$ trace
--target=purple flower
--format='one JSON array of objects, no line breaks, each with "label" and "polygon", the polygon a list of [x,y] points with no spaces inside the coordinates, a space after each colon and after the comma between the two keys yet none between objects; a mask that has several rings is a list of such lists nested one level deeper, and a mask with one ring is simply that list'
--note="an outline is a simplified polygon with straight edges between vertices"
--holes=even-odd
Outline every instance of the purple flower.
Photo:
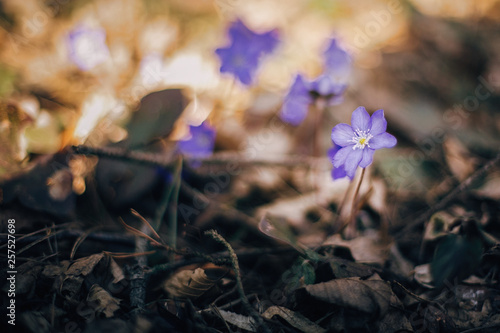
[{"label": "purple flower", "polygon": [[350,73],[351,67],[351,58],[349,54],[343,49],[339,47],[336,39],[332,39],[328,47],[324,52],[325,66],[325,71],[331,76],[337,79],[342,81],[347,80]]},{"label": "purple flower", "polygon": [[91,69],[109,58],[109,51],[106,42],[106,33],[104,29],[93,29],[82,26],[79,26],[70,32],[67,38],[67,43],[69,50],[69,57],[81,70],[86,71]]},{"label": "purple flower", "polygon": [[284,121],[294,126],[299,125],[305,118],[308,112],[308,108],[312,101],[312,97],[310,94],[310,83],[304,80],[304,78],[300,74],[296,76],[295,80],[290,89],[290,90],[285,98],[280,114],[280,118]]},{"label": "purple flower", "polygon": [[386,132],[387,122],[385,119],[383,110],[376,110],[371,117],[364,107],[358,107],[352,114],[351,122],[352,126],[345,124],[338,124],[333,128],[331,136],[333,143],[341,147],[338,151],[334,152],[331,158],[334,168],[339,168],[343,167],[347,176],[352,180],[358,166],[364,168],[371,164],[375,150],[383,148],[391,148],[395,146],[397,142],[396,138],[392,135]]},{"label": "purple flower", "polygon": [[190,126],[190,130],[191,136],[189,139],[178,142],[178,148],[180,152],[187,156],[194,157],[201,157],[201,158],[210,156],[213,152],[215,141],[216,132],[212,127],[205,123],[203,123],[199,126]]},{"label": "purple flower", "polygon": [[328,106],[339,105],[343,100],[343,93],[347,86],[347,80],[350,70],[351,60],[347,52],[339,48],[335,39],[333,39],[324,54],[325,69],[323,74],[319,76],[313,81],[307,81],[299,74],[296,78],[285,98],[280,114],[280,118],[284,121],[294,126],[299,125],[305,118],[308,112],[309,105],[310,105],[321,99]]},{"label": "purple flower", "polygon": [[276,31],[274,30],[261,34],[255,33],[249,29],[239,20],[231,25],[228,32],[231,41],[230,45],[224,48],[218,48],[215,52],[221,60],[220,73],[232,73],[241,82],[246,85],[250,85],[252,82],[260,62],[261,57],[266,54],[271,53],[276,47],[279,41],[276,36]]},{"label": "purple flower", "polygon": [[[333,166],[332,170],[331,175],[334,180],[346,177],[347,175],[346,173],[343,165],[337,168]],[[342,148],[334,143],[334,147],[330,148],[327,153],[329,158],[332,162],[333,164],[333,159],[335,155],[335,154]]]},{"label": "purple flower", "polygon": [[322,75],[313,81],[307,81],[299,73],[296,77],[289,91],[285,97],[283,105],[279,115],[282,120],[294,126],[298,126],[306,117],[308,112],[309,106],[319,99],[323,99],[328,106],[337,105],[343,101],[343,93],[346,88],[346,84],[339,84],[333,81],[331,77],[327,75]]}]

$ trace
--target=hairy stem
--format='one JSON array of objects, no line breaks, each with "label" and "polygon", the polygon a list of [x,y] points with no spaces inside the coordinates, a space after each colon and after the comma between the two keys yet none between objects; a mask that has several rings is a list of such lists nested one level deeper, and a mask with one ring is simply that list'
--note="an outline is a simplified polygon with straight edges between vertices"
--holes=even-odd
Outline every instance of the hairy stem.
[{"label": "hairy stem", "polygon": [[264,332],[271,332],[265,325],[261,317],[257,312],[251,305],[249,301],[244,292],[241,277],[241,273],[239,265],[237,256],[230,244],[215,230],[209,230],[204,233],[209,236],[216,241],[226,247],[230,255],[230,259],[235,273],[237,290],[239,294],[241,300],[246,310],[257,322],[258,326],[262,328]]}]

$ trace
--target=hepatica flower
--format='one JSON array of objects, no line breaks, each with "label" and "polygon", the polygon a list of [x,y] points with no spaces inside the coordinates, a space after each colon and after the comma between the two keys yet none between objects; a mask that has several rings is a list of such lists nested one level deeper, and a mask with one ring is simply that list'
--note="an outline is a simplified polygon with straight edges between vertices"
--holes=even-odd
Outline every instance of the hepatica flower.
[{"label": "hepatica flower", "polygon": [[358,107],[353,113],[351,119],[351,126],[342,123],[335,126],[332,131],[331,137],[335,147],[329,153],[334,168],[332,175],[334,179],[342,178],[342,170],[352,180],[358,166],[364,168],[371,164],[375,150],[383,148],[391,148],[395,146],[397,142],[396,138],[392,135],[386,132],[387,122],[385,119],[383,110],[376,110],[371,117],[364,107]]},{"label": "hepatica flower", "polygon": [[325,51],[324,54],[325,72],[327,73],[336,80],[346,82],[350,74],[351,68],[351,58],[349,54],[343,49],[339,46],[336,39],[332,39],[328,47]]},{"label": "hepatica flower", "polygon": [[67,38],[67,43],[69,51],[69,57],[81,70],[86,71],[91,69],[109,58],[109,51],[106,42],[106,33],[104,29],[97,29],[80,26],[70,32]]},{"label": "hepatica flower", "polygon": [[[347,176],[343,165],[342,165],[338,167],[333,167],[332,170],[331,175],[334,180],[337,179],[343,178]],[[334,147],[330,148],[327,153],[330,160],[333,161],[333,159],[335,155],[342,147],[339,146],[334,143]]]},{"label": "hepatica flower", "polygon": [[230,45],[223,48],[218,48],[215,52],[221,60],[220,73],[232,73],[239,81],[246,85],[251,84],[259,66],[262,56],[270,53],[275,49],[279,42],[276,31],[274,30],[259,34],[254,32],[249,29],[239,20],[231,25],[228,32],[230,39]]},{"label": "hepatica flower", "polygon": [[324,53],[324,72],[314,80],[310,81],[306,80],[301,74],[297,75],[289,91],[285,97],[283,105],[280,114],[280,118],[284,121],[294,126],[298,125],[306,118],[308,111],[310,105],[320,100],[328,106],[340,104],[343,100],[343,93],[347,86],[347,80],[350,72],[351,64],[351,59],[348,53],[338,46],[336,39],[332,39],[328,47]]},{"label": "hepatica flower", "polygon": [[280,114],[280,118],[284,121],[294,126],[298,126],[306,117],[308,112],[309,106],[313,104],[316,100],[322,99],[328,106],[340,104],[343,100],[342,94],[348,85],[334,81],[329,75],[322,75],[313,81],[309,81],[299,74],[296,77],[290,89],[285,98]]},{"label": "hepatica flower", "polygon": [[191,137],[186,140],[182,140],[178,142],[178,148],[180,152],[187,156],[194,157],[199,157],[201,158],[210,156],[213,152],[215,141],[216,132],[212,127],[205,123],[203,123],[199,126],[190,126],[190,131]]}]

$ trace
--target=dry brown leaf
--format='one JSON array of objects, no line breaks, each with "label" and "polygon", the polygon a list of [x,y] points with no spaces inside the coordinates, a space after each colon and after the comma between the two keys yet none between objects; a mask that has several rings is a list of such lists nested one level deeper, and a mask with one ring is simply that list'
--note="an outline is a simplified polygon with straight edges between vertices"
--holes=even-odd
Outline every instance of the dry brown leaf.
[{"label": "dry brown leaf", "polygon": [[491,174],[487,175],[484,183],[481,187],[474,191],[479,197],[489,198],[493,200],[500,200],[500,172],[492,172]]},{"label": "dry brown leaf", "polygon": [[364,264],[362,264],[348,260],[334,257],[336,258],[329,259],[328,263],[330,267],[334,277],[337,279],[342,278],[361,277],[365,278],[371,276],[378,271],[377,269],[371,266]]},{"label": "dry brown leaf", "polygon": [[279,306],[271,306],[261,315],[267,319],[272,319],[272,317],[277,316],[282,318],[289,324],[299,330],[305,333],[322,333],[327,331],[323,328],[302,315],[287,308]]},{"label": "dry brown leaf", "polygon": [[229,323],[236,326],[241,329],[243,329],[250,332],[257,332],[256,328],[257,326],[254,319],[250,317],[239,314],[233,312],[222,310],[217,310],[217,311],[223,319],[224,320]]},{"label": "dry brown leaf", "polygon": [[466,179],[475,169],[476,160],[470,156],[469,152],[466,148],[458,139],[450,137],[446,139],[446,140],[443,144],[445,154],[445,158],[449,168],[453,174],[458,180],[462,181]]},{"label": "dry brown leaf", "polygon": [[196,299],[202,295],[210,289],[226,274],[227,270],[220,268],[216,268],[207,270],[210,276],[208,276],[205,270],[201,268],[198,268],[193,271],[191,270],[184,270],[177,273],[172,276],[165,281],[162,286],[163,290],[168,293],[171,297],[175,297]]},{"label": "dry brown leaf", "polygon": [[457,218],[453,215],[445,211],[439,211],[432,215],[429,221],[426,225],[424,235],[424,241],[432,241],[437,239],[443,236],[447,235],[450,230],[450,228],[453,224]]},{"label": "dry brown leaf", "polygon": [[95,283],[90,289],[87,297],[87,301],[97,313],[102,313],[108,318],[112,317],[115,311],[119,310],[120,299],[114,297],[101,287]]},{"label": "dry brown leaf", "polygon": [[312,296],[325,302],[361,311],[372,314],[377,314],[384,316],[393,302],[398,302],[396,297],[393,293],[389,284],[378,277],[378,275],[374,275],[373,277],[367,280],[362,280],[358,278],[349,278],[337,279],[322,283],[305,286],[305,290]]},{"label": "dry brown leaf", "polygon": [[69,299],[72,299],[74,295],[78,293],[81,287],[85,277],[93,271],[95,267],[104,257],[104,253],[99,253],[87,257],[81,258],[76,261],[70,266],[66,272],[66,275],[61,285],[60,290],[61,294]]},{"label": "dry brown leaf", "polygon": [[324,242],[323,245],[339,246],[348,247],[357,263],[376,263],[383,266],[389,257],[391,243],[387,243],[380,235],[379,233],[373,230],[368,230],[363,235],[350,240],[345,240],[338,234],[333,235]]},{"label": "dry brown leaf", "polygon": [[114,278],[112,282],[113,283],[118,283],[124,279],[125,279],[125,276],[122,268],[117,264],[113,258],[110,258],[110,270]]},{"label": "dry brown leaf", "polygon": [[435,287],[432,284],[433,277],[432,277],[430,269],[430,264],[421,264],[423,265],[419,265],[414,268],[414,280],[422,286],[423,286],[431,289]]}]

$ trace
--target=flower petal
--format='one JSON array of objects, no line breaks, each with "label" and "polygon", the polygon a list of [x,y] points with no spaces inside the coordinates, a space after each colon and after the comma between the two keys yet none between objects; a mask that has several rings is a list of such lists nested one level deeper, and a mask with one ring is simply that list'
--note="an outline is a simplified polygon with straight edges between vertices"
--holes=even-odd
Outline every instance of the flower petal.
[{"label": "flower petal", "polygon": [[310,83],[306,80],[304,79],[302,75],[298,74],[295,78],[294,82],[290,88],[290,90],[285,98],[293,97],[294,95],[309,96]]},{"label": "flower petal", "polygon": [[354,136],[354,133],[352,127],[346,124],[341,123],[335,126],[332,130],[331,138],[334,143],[342,147],[348,146],[353,144],[352,140]]},{"label": "flower petal", "polygon": [[287,99],[285,100],[281,110],[279,116],[284,122],[288,123],[293,126],[298,126],[305,118],[308,112],[310,100],[298,97]]},{"label": "flower petal", "polygon": [[390,148],[394,147],[397,143],[397,139],[392,135],[386,132],[379,134],[370,139],[369,144],[372,149]]},{"label": "flower petal", "polygon": [[352,146],[346,146],[348,147],[344,147],[337,151],[337,152],[333,157],[332,164],[333,162],[334,167],[338,168],[339,167],[344,164],[345,164],[348,157],[352,152],[353,151]]},{"label": "flower petal", "polygon": [[325,50],[324,55],[325,68],[327,72],[336,77],[340,78],[344,80],[349,76],[351,69],[351,58],[349,54],[342,48],[338,44],[336,39],[332,39],[327,49]]},{"label": "flower petal", "polygon": [[302,75],[297,75],[288,93],[285,97],[285,99],[280,113],[280,117],[283,121],[295,126],[299,125],[305,118],[307,114],[309,106],[312,102],[308,87],[309,83],[303,79]]},{"label": "flower petal", "polygon": [[387,128],[387,122],[384,116],[384,111],[381,109],[374,112],[371,117],[372,125],[371,130],[371,134],[374,136],[385,132]]},{"label": "flower petal", "polygon": [[343,178],[347,176],[347,175],[345,171],[344,166],[342,166],[338,168],[333,167],[331,174],[334,180]]},{"label": "flower petal", "polygon": [[[351,147],[351,151],[348,155],[345,161],[344,167],[347,175],[350,179],[353,179],[357,168],[363,156],[363,150],[361,149],[352,150],[352,148]],[[340,151],[336,154],[338,155],[341,151]],[[345,149],[348,147],[344,148]]]},{"label": "flower petal", "polygon": [[338,146],[339,145],[334,144],[334,146],[327,151],[327,155],[331,162],[333,163],[333,159],[335,155],[342,147]]},{"label": "flower petal", "polygon": [[246,27],[240,19],[231,24],[229,28],[230,45],[223,48],[219,48],[215,52],[219,57],[221,62],[220,73],[231,73],[244,84],[248,85],[252,84],[254,77],[261,62],[261,56],[270,53],[275,49],[279,42],[277,35],[277,31],[271,31],[261,34],[256,33]]},{"label": "flower petal", "polygon": [[366,146],[363,150],[363,155],[361,160],[359,164],[360,167],[365,168],[371,164],[373,160],[373,157],[375,150],[367,147]]},{"label": "flower petal", "polygon": [[213,152],[214,147],[215,143],[216,133],[215,129],[210,126],[205,122],[198,126],[190,126],[190,131],[191,135],[190,139],[178,141],[178,148],[180,152],[187,156],[204,157],[210,156]]},{"label": "flower petal", "polygon": [[370,116],[364,107],[360,106],[355,110],[354,111],[351,118],[351,125],[354,131],[355,130],[368,131],[371,127],[371,120]]}]

